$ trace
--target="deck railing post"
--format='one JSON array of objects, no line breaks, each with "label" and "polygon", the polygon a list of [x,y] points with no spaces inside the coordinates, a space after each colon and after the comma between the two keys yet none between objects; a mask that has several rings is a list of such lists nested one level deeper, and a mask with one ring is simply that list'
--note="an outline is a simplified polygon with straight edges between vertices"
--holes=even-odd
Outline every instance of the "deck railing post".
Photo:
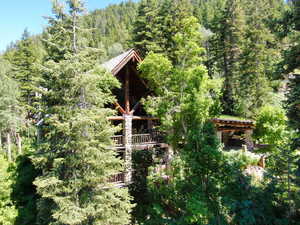
[{"label": "deck railing post", "polygon": [[217,131],[217,136],[218,140],[222,143],[222,131]]},{"label": "deck railing post", "polygon": [[248,129],[250,130],[245,130],[245,140],[247,147],[247,149],[251,151],[252,149],[253,151],[254,145],[252,138],[253,130]]},{"label": "deck railing post", "polygon": [[132,177],[132,115],[124,114],[124,121],[123,123],[124,127],[123,132],[124,138],[123,138],[125,150],[125,176],[124,180],[126,184],[127,184],[131,183]]}]

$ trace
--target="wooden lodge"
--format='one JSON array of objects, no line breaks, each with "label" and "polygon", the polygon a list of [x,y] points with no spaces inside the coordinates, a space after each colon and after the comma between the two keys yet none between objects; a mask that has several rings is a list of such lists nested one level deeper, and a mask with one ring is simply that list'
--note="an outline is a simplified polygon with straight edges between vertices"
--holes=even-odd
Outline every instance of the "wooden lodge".
[{"label": "wooden lodge", "polygon": [[112,137],[115,143],[115,147],[121,154],[125,161],[125,173],[116,176],[111,181],[118,182],[123,182],[126,184],[130,183],[132,179],[132,150],[141,150],[150,149],[156,147],[167,149],[168,146],[164,143],[162,135],[155,129],[155,125],[159,122],[157,118],[149,116],[143,108],[140,101],[144,98],[151,94],[151,90],[148,88],[147,81],[141,78],[137,69],[137,66],[141,59],[139,55],[135,50],[131,49],[101,65],[113,74],[118,79],[121,84],[121,88],[114,90],[114,94],[117,100],[114,105],[118,112],[118,116],[114,116],[107,118],[117,125],[121,123],[123,128],[121,132]]},{"label": "wooden lodge", "polygon": [[[119,152],[121,157],[125,159],[125,172],[114,176],[111,181],[120,185],[132,183],[132,152],[135,150],[143,150],[155,148],[165,149],[167,161],[170,159],[171,150],[164,142],[163,136],[154,128],[159,123],[158,119],[148,115],[141,104],[141,99],[153,94],[149,88],[146,80],[142,79],[137,69],[138,63],[141,63],[141,58],[135,50],[131,49],[101,65],[113,74],[118,79],[121,84],[121,88],[117,89],[113,92],[117,99],[113,107],[118,111],[118,115],[107,118],[115,125],[122,124],[123,128],[121,132],[112,137],[115,144],[114,148]],[[218,138],[223,142],[226,148],[238,144],[240,148],[244,144],[249,149],[253,149],[253,144],[251,137],[254,126],[253,121],[247,120],[239,120],[215,118],[211,120],[215,124]]]}]

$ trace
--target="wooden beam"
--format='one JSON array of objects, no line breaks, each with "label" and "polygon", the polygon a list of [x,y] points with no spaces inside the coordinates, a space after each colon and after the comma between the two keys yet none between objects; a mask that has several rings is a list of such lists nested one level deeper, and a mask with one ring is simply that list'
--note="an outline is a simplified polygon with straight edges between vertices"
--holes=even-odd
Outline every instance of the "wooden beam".
[{"label": "wooden beam", "polygon": [[114,103],[116,109],[122,114],[125,114],[126,113],[122,106],[117,102]]},{"label": "wooden beam", "polygon": [[[152,117],[140,116],[133,116],[133,118],[131,119],[136,120],[159,120],[159,118]],[[123,116],[110,116],[112,117],[108,117],[107,119],[112,121],[116,121],[121,120],[121,121],[125,119],[124,118]]]},{"label": "wooden beam", "polygon": [[129,97],[130,99],[129,90],[130,87],[129,84],[130,86],[129,81],[129,71],[127,66],[126,70],[125,79],[125,89],[124,87],[125,95],[125,110],[126,114],[130,114],[130,101]]},{"label": "wooden beam", "polygon": [[133,116],[133,120],[159,120],[159,118],[154,117],[140,116]]},{"label": "wooden beam", "polygon": [[140,105],[140,101],[136,103],[130,112],[130,114],[133,114]]},{"label": "wooden beam", "polygon": [[131,67],[137,77],[142,83],[145,87],[145,88],[150,89],[148,85],[147,84],[144,79],[142,79],[138,73],[137,68],[132,65],[131,66]]},{"label": "wooden beam", "polygon": [[239,129],[240,128],[233,129],[235,128],[230,129],[232,128],[217,128],[217,131],[228,132],[243,131],[250,130],[254,130],[251,128],[241,128]]}]

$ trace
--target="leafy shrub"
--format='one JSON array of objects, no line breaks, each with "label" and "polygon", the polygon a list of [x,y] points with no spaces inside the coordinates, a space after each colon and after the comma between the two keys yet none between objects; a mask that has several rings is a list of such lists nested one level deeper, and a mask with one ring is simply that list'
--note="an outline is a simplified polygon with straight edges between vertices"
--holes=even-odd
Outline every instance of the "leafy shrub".
[{"label": "leafy shrub", "polygon": [[229,151],[224,151],[224,154],[229,164],[236,166],[241,169],[245,169],[248,166],[253,166],[257,165],[260,159],[260,157],[259,155],[248,151],[240,150],[231,150]]},{"label": "leafy shrub", "polygon": [[11,192],[11,185],[12,183],[10,169],[10,164],[0,153],[0,224],[3,225],[12,225],[14,222],[17,215],[17,211],[10,198]]},{"label": "leafy shrub", "polygon": [[284,143],[285,139],[288,135],[287,134],[287,119],[285,113],[285,112],[282,108],[273,106],[263,106],[259,111],[256,117],[256,128],[254,134],[254,138],[261,143],[268,144],[274,146],[282,145]]}]

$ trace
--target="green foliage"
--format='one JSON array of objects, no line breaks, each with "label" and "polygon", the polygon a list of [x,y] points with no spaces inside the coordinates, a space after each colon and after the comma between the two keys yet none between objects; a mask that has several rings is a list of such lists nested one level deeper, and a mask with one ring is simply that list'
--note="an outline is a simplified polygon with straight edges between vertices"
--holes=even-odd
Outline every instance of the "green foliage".
[{"label": "green foliage", "polygon": [[248,151],[240,150],[232,150],[228,151],[225,151],[224,154],[229,164],[233,164],[236,167],[240,169],[244,169],[248,167],[246,166],[257,166],[260,159],[260,156],[254,153]]},{"label": "green foliage", "polygon": [[16,167],[12,175],[13,178],[11,198],[18,212],[18,214],[16,218],[15,225],[31,225],[36,223],[37,207],[36,203],[38,198],[38,196],[36,192],[36,188],[33,184],[34,179],[41,173],[34,168],[31,160],[29,155],[24,155],[17,158]]},{"label": "green foliage", "polygon": [[287,115],[289,118],[290,125],[295,129],[300,129],[300,106],[299,108],[300,102],[300,77],[299,75],[295,75],[295,78],[290,80],[289,91],[287,95],[286,105],[287,109]]},{"label": "green foliage", "polygon": [[22,109],[19,105],[18,96],[19,98],[18,86],[16,82],[9,77],[9,72],[10,74],[11,68],[9,62],[0,58],[0,126],[1,130],[10,130],[8,129],[16,130],[22,122]]},{"label": "green foliage", "polygon": [[245,41],[244,39],[246,26],[245,13],[242,7],[242,2],[238,0],[227,0],[225,7],[219,20],[220,24],[217,29],[218,33],[213,37],[212,44],[216,46],[213,47],[219,49],[215,52],[220,55],[213,56],[222,59],[220,66],[222,67],[224,80],[223,101],[223,107],[224,113],[231,114],[240,114],[236,112],[236,106],[238,101],[239,95],[239,77],[241,70],[240,63]]},{"label": "green foliage", "polygon": [[[53,41],[55,49],[47,48],[48,54],[49,58],[40,69],[43,76],[42,99],[44,103],[43,114],[43,122],[40,127],[42,138],[38,151],[33,158],[34,166],[42,172],[34,181],[39,197],[37,207],[37,224],[116,224],[128,224],[130,220],[130,214],[132,206],[127,188],[119,188],[110,183],[109,179],[123,170],[122,160],[117,158],[117,154],[112,148],[113,144],[111,138],[117,129],[110,124],[106,117],[113,115],[114,111],[106,107],[116,99],[112,95],[112,89],[120,86],[116,78],[101,68],[99,60],[102,50],[85,47],[81,37],[84,35],[84,30],[80,30],[80,23],[77,19],[83,10],[81,1],[72,0],[67,2],[71,13],[66,15],[57,1],[54,5],[56,16],[49,29],[50,37],[48,44]],[[63,27],[68,29],[64,30],[71,36],[63,37],[64,33],[58,33]],[[55,38],[59,39],[55,43]]]},{"label": "green foliage", "polygon": [[254,134],[254,138],[260,143],[266,144],[274,146],[282,146],[287,141],[286,138],[288,137],[287,122],[287,118],[285,114],[285,112],[282,108],[274,106],[264,106],[258,110],[258,114],[256,117],[256,128]]},{"label": "green foliage", "polygon": [[[90,221],[103,224],[123,224],[128,222],[131,205],[129,203],[130,199],[125,188],[121,189],[109,186],[108,179],[122,170],[121,161],[116,158],[116,153],[108,147],[113,145],[110,138],[115,131],[106,119],[113,111],[103,108],[106,104],[111,103],[114,99],[111,95],[111,89],[118,84],[114,77],[104,72],[97,65],[93,59],[96,55],[95,52],[82,51],[75,55],[70,55],[58,63],[51,61],[46,64],[45,72],[53,78],[52,89],[44,93],[48,106],[45,114],[50,116],[45,120],[43,144],[40,148],[39,154],[34,159],[35,165],[42,170],[42,174],[34,183],[37,187],[38,193],[41,197],[38,208],[38,223],[77,224]],[[45,216],[42,209],[47,205],[53,217],[43,222]],[[111,216],[118,210],[118,217]],[[105,212],[101,210],[105,207]]]},{"label": "green foliage", "polygon": [[144,56],[150,51],[156,51],[161,50],[158,43],[159,34],[160,30],[159,30],[157,22],[158,18],[157,16],[159,8],[158,9],[159,2],[156,0],[142,0],[139,6],[138,10],[138,14],[134,23],[133,36],[133,40],[135,48]]},{"label": "green foliage", "polygon": [[173,40],[176,45],[176,49],[172,54],[172,61],[162,54],[149,53],[139,67],[143,75],[149,82],[150,87],[155,91],[156,96],[148,98],[145,102],[148,112],[161,119],[161,129],[167,133],[169,142],[174,148],[179,156],[179,166],[174,165],[167,180],[156,176],[149,183],[149,189],[152,199],[152,203],[148,208],[148,217],[144,224],[206,224],[213,216],[218,207],[217,202],[208,200],[214,198],[217,191],[217,183],[209,180],[219,180],[222,175],[221,169],[222,157],[212,124],[205,122],[217,112],[218,104],[217,100],[220,86],[220,81],[210,78],[201,62],[204,49],[199,46],[200,37],[199,26],[195,18],[191,17],[180,21],[182,25],[181,30],[176,33]]},{"label": "green foliage", "polygon": [[177,44],[178,48],[173,55],[176,56],[176,60],[180,64],[174,64],[164,55],[151,52],[139,66],[143,76],[149,81],[149,85],[155,92],[157,96],[148,98],[146,102],[146,107],[149,113],[161,119],[161,128],[169,134],[169,140],[175,146],[182,142],[189,129],[190,124],[193,124],[193,121],[203,123],[212,114],[216,112],[218,105],[214,100],[219,93],[218,88],[220,84],[219,80],[210,79],[207,74],[205,68],[201,63],[202,59],[203,48],[199,47],[198,42],[200,38],[198,30],[198,25],[195,18],[191,17],[182,21],[183,26],[179,32],[174,37],[174,42]]},{"label": "green foliage", "polygon": [[9,225],[13,224],[16,218],[18,213],[10,197],[12,190],[11,186],[13,181],[11,176],[11,172],[10,171],[12,167],[11,167],[9,162],[4,158],[2,154],[0,154],[0,224],[5,225]]},{"label": "green foliage", "polygon": [[[213,76],[224,77],[223,100],[224,113],[228,113],[232,115],[248,117],[254,117],[256,109],[271,101],[271,81],[275,79],[278,69],[278,64],[282,59],[281,50],[285,47],[277,37],[273,28],[274,21],[283,16],[284,10],[283,3],[281,0],[269,2],[261,1],[234,0],[224,1],[216,0],[206,3],[205,10],[212,8],[216,11],[208,15],[203,14],[206,27],[211,29],[213,33],[208,42],[207,47],[207,60],[206,64],[210,75]],[[210,22],[206,25],[207,21]]]},{"label": "green foliage", "polygon": [[[131,34],[132,27],[137,14],[138,3],[130,1],[126,1],[119,4],[115,4],[111,5],[104,9],[98,9],[84,16],[83,20],[84,26],[88,28],[91,31],[88,36],[85,37],[90,47],[100,48],[104,50],[107,54],[103,56],[104,59],[114,57],[118,54],[120,50],[124,49],[125,50],[132,46],[130,40],[132,39]],[[119,46],[117,52],[112,52],[112,48],[116,49],[114,47]]]},{"label": "green foliage", "polygon": [[44,51],[40,40],[36,37],[30,37],[28,32],[29,31],[25,30],[22,36],[22,40],[17,43],[15,49],[9,54],[5,55],[5,58],[7,58],[11,64],[11,69],[10,76],[18,83],[20,94],[20,98],[19,100],[22,106],[26,111],[26,115],[27,119],[33,119],[36,115],[40,107],[40,94],[39,96],[38,91],[40,80],[40,75],[35,67],[40,64],[44,55]]},{"label": "green foliage", "polygon": [[132,156],[133,170],[133,181],[129,188],[131,196],[132,196],[136,205],[133,209],[132,216],[134,221],[142,223],[146,220],[147,214],[147,207],[151,202],[151,198],[150,200],[151,195],[148,190],[147,185],[147,177],[150,173],[150,167],[154,165],[153,155],[155,155],[155,149],[153,150],[134,151]]},{"label": "green foliage", "polygon": [[174,37],[179,33],[184,33],[186,28],[186,24],[184,24],[184,19],[192,16],[192,6],[188,0],[184,0],[176,1],[165,0],[161,1],[154,0],[152,1],[142,1],[139,10],[135,24],[135,28],[133,31],[133,43],[136,48],[141,48],[141,52],[143,56],[152,51],[156,53],[164,53],[172,62],[176,63],[180,63],[175,52],[179,50],[180,47]]}]

